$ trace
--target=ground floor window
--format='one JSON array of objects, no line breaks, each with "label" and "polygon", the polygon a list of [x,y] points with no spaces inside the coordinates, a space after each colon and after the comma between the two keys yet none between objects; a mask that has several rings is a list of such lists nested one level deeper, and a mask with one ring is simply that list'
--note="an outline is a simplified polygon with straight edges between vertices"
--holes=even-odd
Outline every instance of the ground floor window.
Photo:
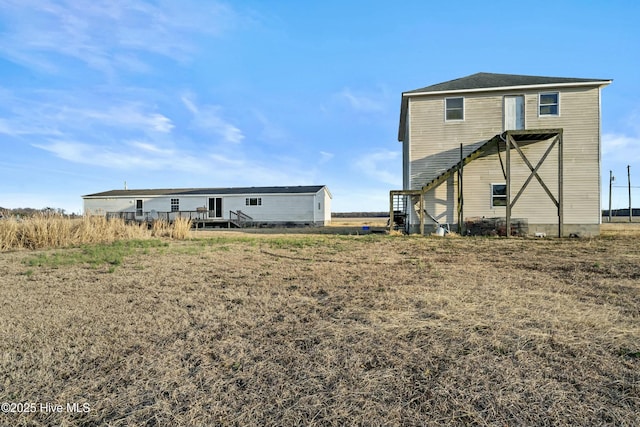
[{"label": "ground floor window", "polygon": [[496,184],[491,184],[491,207],[497,207],[506,206],[507,202],[506,191],[506,184],[502,183]]},{"label": "ground floor window", "polygon": [[178,212],[179,210],[179,199],[175,198],[172,198],[171,201],[171,212]]},{"label": "ground floor window", "polygon": [[262,201],[261,198],[246,198],[245,201],[246,206],[260,206],[262,205]]}]

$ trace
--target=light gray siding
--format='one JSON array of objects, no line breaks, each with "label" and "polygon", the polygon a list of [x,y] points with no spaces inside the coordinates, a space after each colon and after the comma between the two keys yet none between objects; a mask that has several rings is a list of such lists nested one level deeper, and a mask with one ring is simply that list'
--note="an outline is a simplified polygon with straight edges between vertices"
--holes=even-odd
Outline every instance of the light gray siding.
[{"label": "light gray siding", "polygon": [[[134,195],[126,197],[84,197],[84,208],[85,214],[98,215],[104,215],[108,212],[136,212],[136,200],[143,200],[143,209],[145,213],[154,210],[158,212],[171,212],[171,198],[179,198],[179,211],[195,211],[199,208],[208,209],[208,198],[222,198],[222,219],[229,219],[231,211],[240,211],[252,217],[254,221],[269,223],[307,223],[319,225],[328,225],[331,221],[331,195],[326,187],[324,187],[316,193],[276,194],[249,193],[245,194],[230,195],[226,194],[222,195],[215,194],[144,196],[138,197]],[[262,203],[258,206],[246,205],[246,198],[260,198]]]},{"label": "light gray siding", "polygon": [[315,217],[315,223],[322,225],[330,225],[332,217],[331,216],[331,204],[332,196],[327,187],[324,187],[320,192],[316,193],[316,205],[313,209],[317,209]]},{"label": "light gray siding", "polygon": [[[448,95],[413,96],[407,101],[411,119],[407,122],[409,143],[405,142],[408,154],[409,189],[418,189],[460,160],[460,143],[465,155],[487,140],[504,130],[504,95],[525,95],[525,129],[563,128],[564,172],[564,224],[600,224],[599,148],[600,142],[599,87],[560,87],[556,89],[502,91],[465,94],[465,121],[444,121],[444,100]],[[473,161],[464,168],[464,217],[479,216],[493,217],[505,215],[505,207],[491,207],[490,184],[505,182],[498,155],[494,154]],[[533,179],[511,212],[513,218],[527,218],[530,224],[558,224],[557,210],[538,182]],[[457,223],[457,178],[453,177],[427,194],[425,199],[427,209],[442,222]],[[558,193],[558,148],[554,148],[538,172],[556,197]],[[560,115],[542,118],[538,113],[538,97],[540,92],[559,92]],[[512,149],[512,198],[530,174],[529,170],[516,151]],[[549,142],[539,142],[522,148],[534,167],[548,147]]]}]

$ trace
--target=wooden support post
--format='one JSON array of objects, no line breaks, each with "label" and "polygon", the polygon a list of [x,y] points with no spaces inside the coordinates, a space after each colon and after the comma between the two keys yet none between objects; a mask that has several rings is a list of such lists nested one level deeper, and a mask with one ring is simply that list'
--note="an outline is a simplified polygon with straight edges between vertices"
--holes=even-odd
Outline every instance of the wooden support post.
[{"label": "wooden support post", "polygon": [[424,235],[424,209],[424,192],[421,191],[419,197],[420,220],[420,233],[423,237]]},{"label": "wooden support post", "polygon": [[610,171],[609,191],[609,205],[608,218],[608,222],[611,223],[612,221],[612,183],[614,179],[611,169]]},{"label": "wooden support post", "polygon": [[558,168],[559,166],[558,175],[558,221],[559,225],[558,232],[558,237],[562,238],[564,234],[563,229],[563,134],[561,130],[557,137],[558,143]]},{"label": "wooden support post", "polygon": [[458,172],[458,232],[461,236],[464,232],[463,227],[463,207],[464,203],[463,196],[463,168],[464,164],[463,149],[463,144],[460,144],[460,162]]},{"label": "wooden support post", "polygon": [[390,207],[389,211],[390,211],[389,227],[389,232],[393,231],[394,223],[394,193],[392,190],[390,193]]},{"label": "wooden support post", "polygon": [[510,155],[511,135],[507,134],[506,143],[505,159],[506,163],[506,228],[506,237],[509,238],[511,233],[511,193],[510,189],[511,185],[511,164]]},{"label": "wooden support post", "polygon": [[632,215],[633,217],[632,208],[631,190],[630,173],[630,165],[627,166],[628,174],[628,189],[629,209],[629,221],[631,224],[632,220]]}]

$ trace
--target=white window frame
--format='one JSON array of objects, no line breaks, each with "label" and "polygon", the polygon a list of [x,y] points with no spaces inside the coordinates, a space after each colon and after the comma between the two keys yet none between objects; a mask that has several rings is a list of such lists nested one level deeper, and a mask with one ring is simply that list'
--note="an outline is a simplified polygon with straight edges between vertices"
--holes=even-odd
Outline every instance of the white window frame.
[{"label": "white window frame", "polygon": [[[538,95],[538,117],[542,118],[547,117],[560,117],[560,91],[550,91],[548,92],[540,92]],[[555,94],[557,98],[557,100],[555,104],[541,104],[541,100],[542,96],[547,95],[552,95]],[[550,106],[552,105],[556,105],[557,109],[557,114],[541,114],[541,107],[546,106]]]},{"label": "white window frame", "polygon": [[179,199],[177,198],[171,198],[170,201],[170,206],[171,212],[179,212]]},{"label": "white window frame", "polygon": [[[444,102],[444,116],[445,122],[464,122],[465,118],[465,103],[466,105],[465,97],[459,96],[455,97],[445,97]],[[462,99],[462,118],[460,119],[448,119],[447,116],[447,112],[448,110],[447,105],[447,101],[451,99]]]},{"label": "white window frame", "polygon": [[[491,183],[490,186],[490,202],[491,208],[505,208],[506,206],[507,201],[506,190],[506,183],[504,182],[499,182],[497,183]],[[493,190],[495,185],[496,186],[500,186],[498,185],[505,186],[505,196],[495,196]],[[505,205],[494,205],[494,198],[497,197],[505,200]]]},{"label": "white window frame", "polygon": [[[262,198],[260,197],[249,197],[245,198],[245,205],[248,206],[261,206],[262,204]],[[254,201],[255,201],[255,203],[251,203]]]}]

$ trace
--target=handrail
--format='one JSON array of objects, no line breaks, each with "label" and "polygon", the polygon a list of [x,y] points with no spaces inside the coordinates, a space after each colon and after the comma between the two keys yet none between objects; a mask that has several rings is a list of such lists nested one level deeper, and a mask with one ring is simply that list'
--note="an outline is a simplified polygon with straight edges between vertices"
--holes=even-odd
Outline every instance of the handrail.
[{"label": "handrail", "polygon": [[243,227],[245,223],[250,223],[254,220],[253,219],[252,217],[244,213],[240,210],[239,210],[235,212],[233,211],[229,211],[229,216],[230,220],[234,220],[234,215],[236,221],[240,227]]}]

